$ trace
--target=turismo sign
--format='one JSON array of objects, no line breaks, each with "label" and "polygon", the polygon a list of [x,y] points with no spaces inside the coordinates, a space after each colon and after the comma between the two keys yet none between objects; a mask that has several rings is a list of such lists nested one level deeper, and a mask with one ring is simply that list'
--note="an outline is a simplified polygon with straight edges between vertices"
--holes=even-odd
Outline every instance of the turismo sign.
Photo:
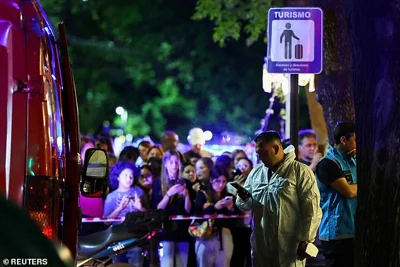
[{"label": "turismo sign", "polygon": [[310,73],[318,74],[322,71],[323,63],[323,11],[319,8],[271,8],[268,13],[268,44],[267,69],[269,73],[289,73],[293,74]]}]

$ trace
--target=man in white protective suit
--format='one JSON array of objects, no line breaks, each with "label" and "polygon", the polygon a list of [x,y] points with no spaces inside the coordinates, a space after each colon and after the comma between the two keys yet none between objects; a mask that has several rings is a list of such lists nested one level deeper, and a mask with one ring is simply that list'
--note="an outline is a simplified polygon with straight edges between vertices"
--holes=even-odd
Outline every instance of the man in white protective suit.
[{"label": "man in white protective suit", "polygon": [[253,254],[253,267],[296,267],[305,266],[307,255],[306,250],[308,243],[314,242],[322,215],[320,207],[320,194],[314,174],[308,166],[295,160],[295,150],[293,146],[289,146],[284,150],[278,133],[274,131],[268,131],[259,134],[255,139],[256,145],[256,152],[262,164],[257,165],[250,173],[244,185],[249,194],[240,194],[236,201],[237,206],[244,211],[252,211],[253,217],[251,243]]}]

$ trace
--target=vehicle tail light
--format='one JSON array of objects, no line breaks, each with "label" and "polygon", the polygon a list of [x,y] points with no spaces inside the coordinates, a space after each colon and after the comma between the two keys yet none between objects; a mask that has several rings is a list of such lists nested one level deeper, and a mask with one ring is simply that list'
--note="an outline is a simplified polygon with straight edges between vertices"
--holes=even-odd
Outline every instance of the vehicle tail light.
[{"label": "vehicle tail light", "polygon": [[42,233],[50,239],[55,238],[58,232],[57,225],[58,225],[57,220],[58,190],[56,178],[52,177],[36,176],[27,176],[25,183],[24,206],[27,210],[31,218],[35,221]]}]

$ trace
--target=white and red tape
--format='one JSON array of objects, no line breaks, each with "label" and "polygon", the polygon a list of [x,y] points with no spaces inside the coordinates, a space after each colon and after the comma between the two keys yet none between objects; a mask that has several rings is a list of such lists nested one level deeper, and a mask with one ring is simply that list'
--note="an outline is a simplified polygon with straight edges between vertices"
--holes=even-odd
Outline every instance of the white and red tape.
[{"label": "white and red tape", "polygon": [[[193,216],[176,215],[172,216],[169,217],[170,220],[184,220],[203,219],[230,219],[243,218],[247,218],[251,216],[249,215],[229,215],[213,214],[213,215]],[[94,218],[82,218],[82,223],[87,223],[108,222],[123,222],[125,218],[124,217],[120,218],[115,218],[113,219],[96,217]]]}]

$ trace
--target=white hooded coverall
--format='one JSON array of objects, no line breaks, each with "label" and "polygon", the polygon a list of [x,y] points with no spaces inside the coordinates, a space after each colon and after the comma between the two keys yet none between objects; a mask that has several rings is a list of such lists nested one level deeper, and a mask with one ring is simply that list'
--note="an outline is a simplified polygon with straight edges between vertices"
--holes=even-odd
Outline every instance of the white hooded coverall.
[{"label": "white hooded coverall", "polygon": [[270,172],[270,177],[268,177],[268,168],[262,164],[257,165],[250,173],[243,187],[253,196],[246,203],[238,197],[236,203],[239,208],[244,211],[252,211],[252,224],[253,232],[251,238],[251,244],[253,252],[253,267],[301,267],[305,266],[305,260],[301,261],[297,260],[297,248],[300,242],[303,241],[310,243],[314,242],[321,219],[322,213],[320,206],[320,196],[315,176],[311,169],[307,166],[295,160],[294,146],[290,146],[284,150],[285,156],[283,163],[279,166],[275,172]]}]

